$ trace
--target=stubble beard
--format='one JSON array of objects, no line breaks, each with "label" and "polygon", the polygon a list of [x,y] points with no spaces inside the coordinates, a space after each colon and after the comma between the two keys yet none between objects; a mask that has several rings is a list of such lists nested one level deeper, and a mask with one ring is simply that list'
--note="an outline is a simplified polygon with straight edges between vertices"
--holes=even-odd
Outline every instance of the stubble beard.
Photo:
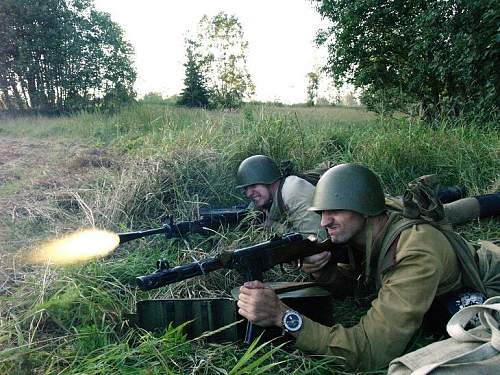
[{"label": "stubble beard", "polygon": [[339,245],[348,243],[351,240],[359,233],[363,230],[364,222],[360,223],[353,228],[351,227],[347,227],[343,225],[337,228],[335,234],[331,235],[328,233],[330,240],[333,244],[337,244]]}]

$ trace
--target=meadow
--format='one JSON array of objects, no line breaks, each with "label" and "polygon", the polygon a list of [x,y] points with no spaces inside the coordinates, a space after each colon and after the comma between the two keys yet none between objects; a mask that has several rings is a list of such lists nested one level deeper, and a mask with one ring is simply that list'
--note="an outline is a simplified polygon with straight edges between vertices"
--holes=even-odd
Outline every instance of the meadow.
[{"label": "meadow", "polygon": [[[111,255],[82,264],[63,267],[23,264],[23,254],[43,242],[80,228],[97,227],[119,232],[158,227],[169,214],[179,219],[195,219],[203,207],[226,207],[245,203],[244,195],[235,188],[235,172],[242,159],[253,154],[265,154],[279,161],[292,160],[299,170],[311,169],[322,161],[363,163],[377,172],[389,194],[402,195],[408,182],[421,175],[437,173],[445,185],[463,184],[472,196],[500,189],[500,134],[497,124],[476,123],[463,119],[445,119],[430,126],[417,119],[403,117],[383,118],[359,108],[249,105],[235,111],[206,111],[158,105],[136,105],[113,115],[82,113],[70,117],[5,119],[0,122],[0,140],[10,148],[2,151],[4,160],[0,165],[0,223],[2,227],[0,262],[0,374],[240,374],[244,373],[297,374],[347,373],[330,358],[316,357],[261,341],[249,347],[237,343],[211,344],[202,339],[188,340],[180,327],[171,327],[160,334],[145,332],[128,323],[127,314],[134,311],[137,300],[154,298],[226,296],[242,280],[231,272],[220,272],[148,292],[138,291],[134,277],[152,272],[158,258],[168,258],[174,265],[187,262],[228,249],[248,245],[266,237],[259,228],[233,230],[223,229],[209,239],[194,235],[186,240],[166,240],[159,236],[133,241],[120,247]],[[500,238],[499,219],[476,221],[456,229],[471,240]],[[356,300],[335,301],[335,320],[351,326],[363,312]],[[423,333],[414,345],[418,347],[435,339]],[[22,162],[22,152],[31,155],[30,163]]]}]

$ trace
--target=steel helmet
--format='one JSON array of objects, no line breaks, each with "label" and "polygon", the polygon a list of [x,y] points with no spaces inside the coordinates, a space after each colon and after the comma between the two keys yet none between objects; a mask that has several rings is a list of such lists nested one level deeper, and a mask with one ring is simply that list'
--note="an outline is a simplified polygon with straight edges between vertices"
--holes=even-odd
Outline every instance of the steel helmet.
[{"label": "steel helmet", "polygon": [[258,184],[262,184],[267,185],[271,184],[280,178],[281,178],[281,174],[277,165],[271,158],[263,155],[254,155],[243,160],[239,166],[237,173],[237,188],[244,188],[251,185]]},{"label": "steel helmet", "polygon": [[385,210],[385,197],[381,185],[377,176],[369,169],[361,165],[349,163],[347,164],[341,164],[329,169],[319,180],[314,192],[312,206],[308,210],[313,211],[336,210],[347,210],[352,211],[369,216],[375,216],[381,213]]}]

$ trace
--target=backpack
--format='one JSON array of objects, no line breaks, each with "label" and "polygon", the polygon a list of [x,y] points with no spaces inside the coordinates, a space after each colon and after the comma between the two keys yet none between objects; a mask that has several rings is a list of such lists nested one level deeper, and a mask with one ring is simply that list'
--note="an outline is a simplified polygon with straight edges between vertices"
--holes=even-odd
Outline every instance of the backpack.
[{"label": "backpack", "polygon": [[409,183],[408,188],[404,194],[402,203],[395,200],[385,200],[391,215],[401,216],[398,221],[387,234],[382,244],[377,266],[377,284],[380,285],[380,277],[384,270],[392,266],[393,261],[388,254],[392,245],[403,231],[417,224],[428,223],[442,232],[450,243],[456,254],[463,273],[463,280],[465,285],[490,297],[500,295],[500,247],[493,242],[487,241],[481,241],[476,244],[468,242],[460,235],[452,230],[451,226],[446,222],[443,207],[437,196],[439,181],[436,175],[430,175],[421,177]]}]

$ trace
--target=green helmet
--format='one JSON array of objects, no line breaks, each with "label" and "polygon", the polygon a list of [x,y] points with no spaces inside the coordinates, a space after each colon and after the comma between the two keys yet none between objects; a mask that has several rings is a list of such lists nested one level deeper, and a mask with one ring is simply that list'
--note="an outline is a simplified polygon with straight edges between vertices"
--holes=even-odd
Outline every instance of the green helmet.
[{"label": "green helmet", "polygon": [[245,159],[240,165],[237,172],[237,188],[244,188],[251,185],[258,184],[262,184],[267,185],[272,183],[281,178],[281,174],[275,162],[269,157],[262,155],[255,155]]},{"label": "green helmet", "polygon": [[308,210],[313,211],[336,210],[347,210],[370,216],[375,216],[381,213],[385,210],[385,197],[381,185],[377,176],[369,169],[361,165],[349,163],[350,164],[341,164],[329,169],[319,180],[314,192],[312,206]]}]

